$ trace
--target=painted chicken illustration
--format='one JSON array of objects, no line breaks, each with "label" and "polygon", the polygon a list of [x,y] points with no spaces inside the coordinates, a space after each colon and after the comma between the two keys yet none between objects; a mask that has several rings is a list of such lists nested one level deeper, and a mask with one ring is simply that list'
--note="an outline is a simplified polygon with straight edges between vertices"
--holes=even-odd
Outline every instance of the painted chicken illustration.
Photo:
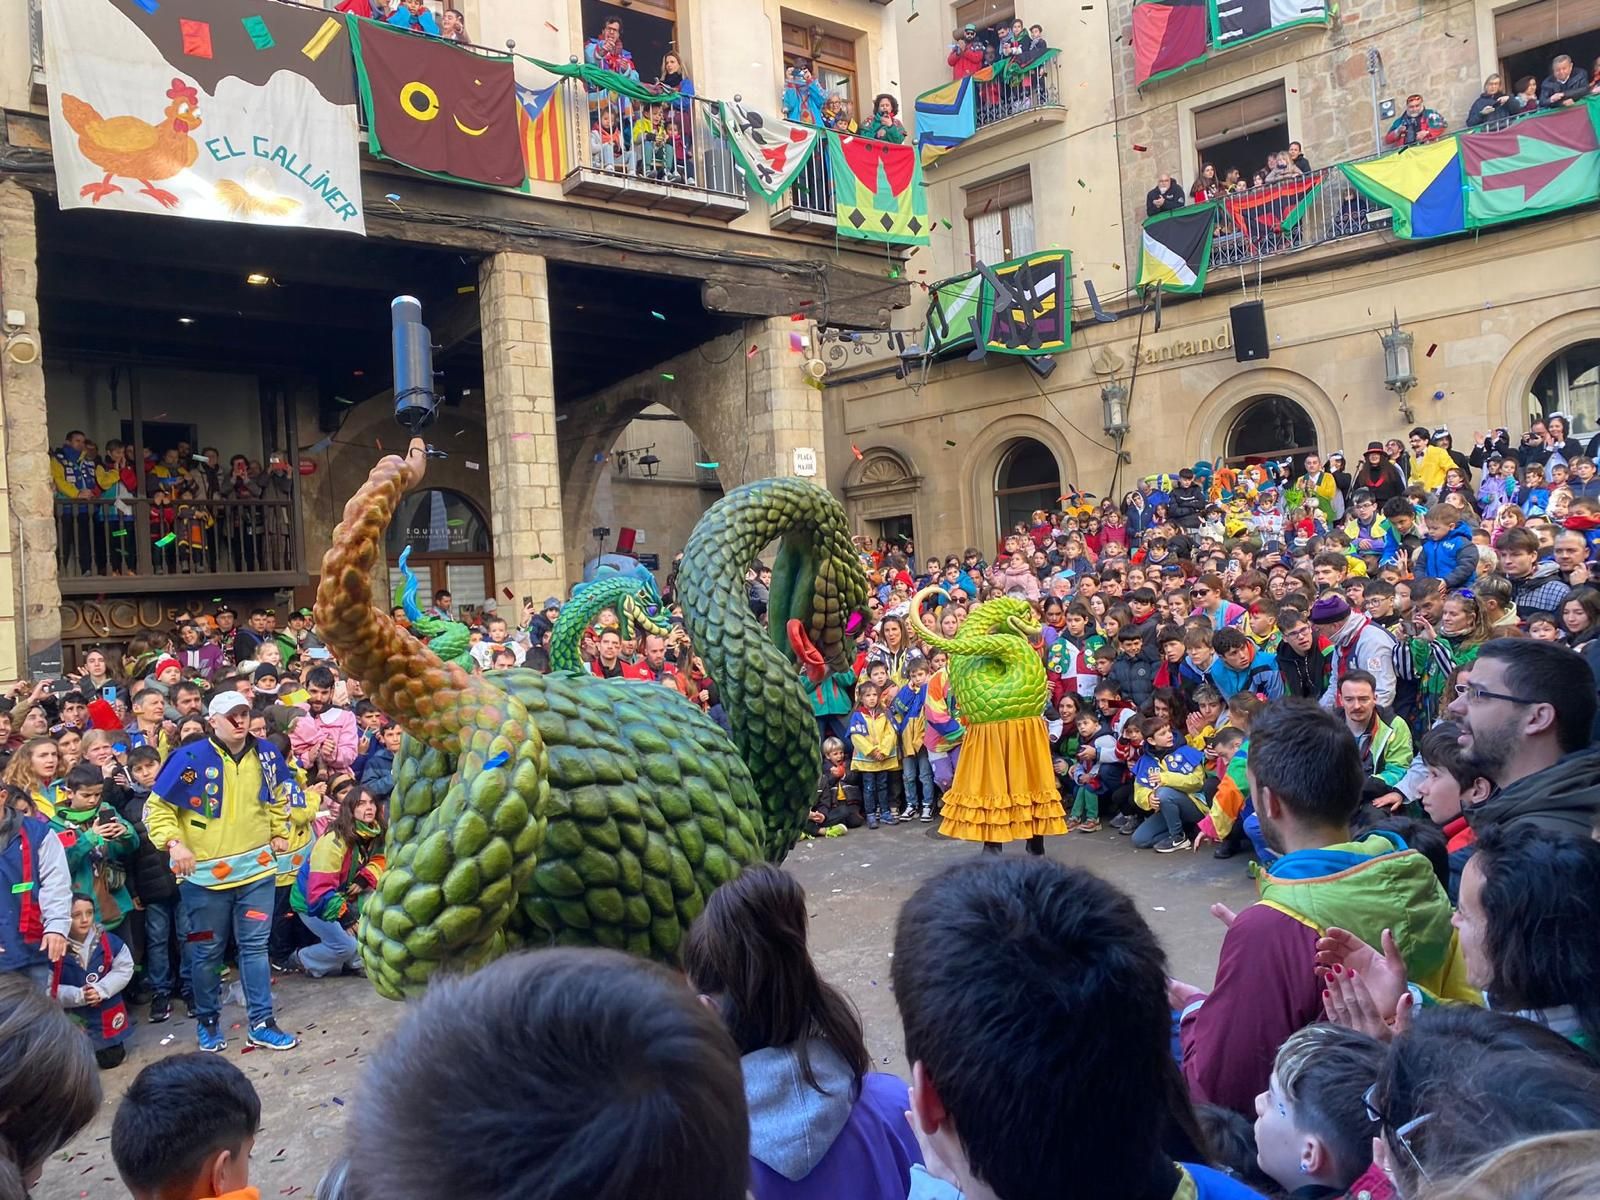
[{"label": "painted chicken illustration", "polygon": [[62,113],[79,138],[78,145],[83,155],[107,173],[102,181],[85,185],[79,192],[96,202],[123,189],[110,181],[116,177],[135,179],[144,185],[139,191],[170,209],[180,204],[178,197],[151,182],[168,179],[195,164],[199,148],[189,133],[203,124],[198,114],[198,90],[175,77],[166,94],[169,102],[158,125],[133,116],[102,117],[90,104],[68,93],[61,94]]}]

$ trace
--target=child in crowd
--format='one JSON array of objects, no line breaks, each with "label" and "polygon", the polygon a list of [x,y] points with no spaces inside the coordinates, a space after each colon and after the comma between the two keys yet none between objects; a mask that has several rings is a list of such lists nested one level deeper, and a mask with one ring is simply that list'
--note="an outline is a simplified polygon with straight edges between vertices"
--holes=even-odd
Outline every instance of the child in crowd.
[{"label": "child in crowd", "polygon": [[927,660],[919,655],[908,659],[906,667],[909,682],[899,690],[891,706],[890,721],[899,736],[905,799],[903,815],[907,820],[918,814],[922,822],[933,820],[934,783],[928,751],[924,744],[926,729],[924,708],[927,697],[929,672]]},{"label": "child in crowd", "polygon": [[260,1123],[260,1099],[242,1071],[222,1056],[195,1052],[160,1058],[140,1071],[120,1103],[112,1126],[111,1153],[123,1182],[135,1200],[255,1200],[258,1191],[249,1185],[249,1157]]},{"label": "child in crowd", "polygon": [[[150,1023],[162,1023],[170,1018],[172,996],[176,991],[192,1004],[188,942],[189,925],[166,849],[153,845],[144,824],[145,806],[162,762],[158,750],[144,745],[127,752],[128,784],[119,790],[119,813],[140,839],[130,867],[145,922],[144,974],[152,992],[149,1014]],[[178,969],[173,969],[175,943]]]},{"label": "child in crowd", "polygon": [[96,900],[88,894],[74,893],[72,900],[71,930],[66,954],[53,965],[51,992],[86,1032],[94,1047],[96,1061],[102,1070],[120,1066],[126,1055],[124,1043],[131,1031],[125,1004],[119,996],[134,976],[134,959],[125,944],[96,923]]},{"label": "child in crowd", "polygon": [[1452,904],[1458,902],[1461,873],[1472,852],[1475,836],[1465,814],[1485,800],[1493,789],[1492,782],[1470,765],[1458,740],[1461,729],[1454,721],[1442,721],[1425,732],[1418,742],[1418,752],[1426,771],[1418,786],[1420,801],[1429,818],[1439,827],[1445,837],[1449,866],[1446,888]]},{"label": "child in crowd", "polygon": [[1144,751],[1134,770],[1134,802],[1136,807],[1151,814],[1133,832],[1133,845],[1138,848],[1153,848],[1160,854],[1190,848],[1190,832],[1197,829],[1205,811],[1197,799],[1204,786],[1204,754],[1187,745],[1177,746],[1172,725],[1162,718],[1152,717],[1143,721]]},{"label": "child in crowd", "polygon": [[851,717],[849,731],[853,751],[852,768],[860,773],[868,827],[875,830],[880,823],[895,824],[889,800],[888,773],[898,769],[897,737],[887,717],[880,709],[880,688],[869,681],[858,686],[856,698],[857,706]]},{"label": "child in crowd", "polygon": [[1552,613],[1535,611],[1526,615],[1528,636],[1536,640],[1555,642],[1562,642],[1563,636],[1557,619]]},{"label": "child in crowd", "polygon": [[1364,1098],[1376,1082],[1386,1054],[1383,1044],[1361,1033],[1329,1024],[1306,1026],[1288,1037],[1278,1050],[1267,1090],[1257,1095],[1255,1133],[1259,1167],[1292,1197],[1357,1195],[1354,1185],[1371,1171],[1375,1127]]},{"label": "child in crowd", "polygon": [[398,723],[390,722],[382,727],[372,750],[368,753],[361,775],[361,786],[367,790],[386,808],[395,785],[394,774],[394,763],[400,749],[404,731]]},{"label": "child in crowd", "polygon": [[1117,738],[1111,730],[1101,725],[1099,718],[1092,710],[1085,709],[1077,718],[1079,741],[1078,762],[1071,767],[1069,775],[1075,786],[1068,827],[1083,833],[1099,832],[1102,826],[1099,817],[1100,797],[1111,793],[1125,779],[1126,769],[1117,754]]},{"label": "child in crowd", "polygon": [[95,922],[107,929],[116,929],[134,907],[126,883],[127,867],[133,863],[139,844],[138,834],[103,799],[104,777],[101,769],[89,763],[78,764],[67,775],[63,798],[52,825],[67,856],[74,892],[92,897],[96,907]]},{"label": "child in crowd", "polygon": [[590,140],[593,164],[601,170],[617,170],[623,161],[624,150],[621,130],[618,126],[614,107],[608,104],[600,108],[594,125],[591,130]]},{"label": "child in crowd", "polygon": [[824,740],[822,746],[824,762],[818,784],[815,805],[809,816],[807,832],[812,836],[834,836],[828,831],[859,828],[866,822],[862,807],[861,775],[851,767],[844,741],[831,737]]},{"label": "child in crowd", "polygon": [[28,793],[7,784],[0,791],[0,975],[20,971],[41,988],[48,985],[53,962],[64,954],[71,925],[71,881],[65,854],[48,821],[34,815]]}]

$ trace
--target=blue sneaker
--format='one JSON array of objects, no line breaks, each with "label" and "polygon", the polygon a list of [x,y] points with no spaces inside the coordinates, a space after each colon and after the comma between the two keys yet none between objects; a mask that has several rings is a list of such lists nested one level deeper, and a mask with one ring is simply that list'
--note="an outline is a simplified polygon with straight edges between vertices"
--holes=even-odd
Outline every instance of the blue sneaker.
[{"label": "blue sneaker", "polygon": [[890,826],[897,824],[897,819],[892,811],[886,811],[882,816],[881,821],[883,825]]},{"label": "blue sneaker", "polygon": [[295,1048],[298,1044],[297,1038],[282,1031],[271,1018],[266,1021],[251,1027],[247,1039],[252,1046],[278,1051],[286,1051]]},{"label": "blue sneaker", "polygon": [[227,1041],[220,1029],[219,1019],[214,1018],[208,1021],[201,1021],[197,1023],[197,1039],[199,1052],[216,1053],[226,1049]]},{"label": "blue sneaker", "polygon": [[879,817],[875,814],[869,814],[867,818],[867,827],[870,829],[877,829],[879,826]]}]

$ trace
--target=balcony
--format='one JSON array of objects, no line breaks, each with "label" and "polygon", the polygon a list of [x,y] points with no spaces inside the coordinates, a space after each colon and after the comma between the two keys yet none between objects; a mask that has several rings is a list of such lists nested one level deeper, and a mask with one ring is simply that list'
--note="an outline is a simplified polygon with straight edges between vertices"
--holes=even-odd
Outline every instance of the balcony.
[{"label": "balcony", "polygon": [[1211,260],[1212,267],[1236,267],[1276,258],[1389,228],[1392,215],[1388,208],[1376,207],[1351,187],[1337,167],[1329,167],[1303,177],[1298,190],[1289,190],[1280,182],[1229,194],[1218,208]]},{"label": "balcony", "polygon": [[793,232],[816,232],[832,237],[836,231],[835,201],[826,148],[820,144],[797,175],[782,201],[772,208],[770,217],[772,229]]},{"label": "balcony", "polygon": [[1047,61],[1038,66],[1015,72],[1008,77],[977,85],[974,114],[976,130],[982,130],[1020,116],[1047,114],[1050,109],[1063,114],[1066,107],[1060,85],[1059,56],[1051,56]]},{"label": "balcony", "polygon": [[63,595],[92,595],[107,592],[160,592],[203,584],[220,588],[267,588],[296,586],[307,582],[297,514],[292,500],[199,500],[160,505],[149,499],[57,499],[55,503],[58,580]]},{"label": "balcony", "polygon": [[730,151],[717,132],[718,105],[698,98],[680,97],[655,104],[629,99],[610,92],[588,92],[578,79],[561,81],[573,166],[561,183],[564,194],[606,200],[635,207],[731,222],[749,211],[746,191]]}]

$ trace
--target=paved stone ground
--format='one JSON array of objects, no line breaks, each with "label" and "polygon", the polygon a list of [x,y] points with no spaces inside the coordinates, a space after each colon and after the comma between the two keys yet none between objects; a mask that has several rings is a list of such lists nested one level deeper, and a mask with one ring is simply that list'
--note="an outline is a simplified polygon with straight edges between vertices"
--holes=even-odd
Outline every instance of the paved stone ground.
[{"label": "paved stone ground", "polygon": [[[283,1054],[243,1049],[240,1004],[224,1007],[230,1042],[227,1054],[249,1075],[263,1099],[263,1128],[253,1152],[252,1179],[265,1199],[308,1195],[339,1147],[345,1110],[357,1100],[362,1065],[398,1020],[402,1007],[376,997],[362,980],[351,978],[314,981],[295,976],[274,980],[280,1024],[302,1037],[299,1049]],[[888,975],[895,918],[903,902],[923,879],[975,853],[971,847],[940,838],[920,823],[801,844],[787,861],[810,897],[813,951],[823,975],[846,990],[862,1011],[869,1045],[883,1071],[907,1072]],[[1049,839],[1049,856],[1091,869],[1127,889],[1164,942],[1174,975],[1204,987],[1210,984],[1223,929],[1207,911],[1219,899],[1237,909],[1255,896],[1241,858],[1219,863],[1207,853],[1162,855],[1133,850],[1127,839],[1109,833]],[[109,1130],[116,1103],[138,1069],[157,1056],[193,1048],[193,1023],[178,1016],[165,1025],[136,1025],[125,1065],[102,1075],[107,1100],[97,1119],[48,1165],[35,1195],[38,1200],[117,1200],[126,1196],[109,1155]]]}]

